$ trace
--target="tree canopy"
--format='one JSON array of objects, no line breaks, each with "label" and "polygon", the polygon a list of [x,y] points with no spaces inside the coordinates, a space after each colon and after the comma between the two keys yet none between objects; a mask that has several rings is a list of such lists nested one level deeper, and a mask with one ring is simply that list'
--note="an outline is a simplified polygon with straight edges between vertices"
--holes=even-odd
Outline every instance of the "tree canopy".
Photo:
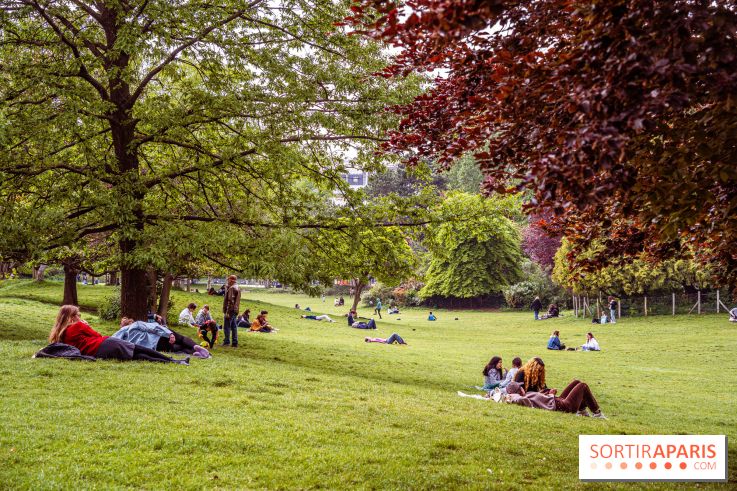
[{"label": "tree canopy", "polygon": [[[532,207],[555,213],[559,220],[555,229],[569,237],[573,260],[587,258],[584,266],[592,268],[606,264],[611,257],[648,255],[659,259],[675,256],[694,244],[717,278],[737,289],[737,254],[733,245],[737,230],[737,126],[737,2],[733,0],[556,0],[505,2],[469,2],[461,0],[416,0],[402,4],[385,0],[364,0],[357,2],[348,21],[372,37],[382,39],[399,48],[394,62],[382,73],[387,77],[418,73],[440,73],[424,94],[394,109],[403,119],[386,148],[409,156],[410,161],[431,158],[449,165],[467,152],[473,152],[486,176],[487,191],[530,190]],[[574,254],[587,249],[595,240],[604,244],[606,253],[595,255]]]},{"label": "tree canopy", "polygon": [[[347,164],[372,169],[381,165],[373,155],[373,147],[391,123],[381,109],[410,95],[416,85],[410,78],[399,83],[369,76],[386,63],[376,43],[338,33],[333,23],[345,17],[347,6],[327,0],[232,1],[220,2],[150,0],[54,1],[14,0],[2,3],[0,14],[0,189],[6,228],[13,231],[4,251],[21,251],[35,241],[34,251],[65,247],[102,233],[121,272],[122,314],[142,319],[146,306],[146,269],[171,257],[209,259],[239,258],[240,267],[269,258],[279,265],[277,244],[293,251],[294,241],[319,227],[342,229],[350,226],[344,219],[361,213],[349,206],[336,213],[326,204],[333,191],[348,193],[340,177]],[[48,227],[38,240],[26,241],[37,226]],[[285,237],[275,237],[275,230],[287,230]],[[24,209],[26,214],[15,215],[11,209]]]},{"label": "tree canopy", "polygon": [[431,254],[431,261],[425,276],[425,285],[420,292],[421,297],[469,298],[484,296],[500,292],[520,279],[522,258],[519,233],[516,224],[508,217],[515,214],[514,208],[519,205],[514,196],[498,199],[490,199],[465,193],[451,192],[439,207],[439,214],[458,217],[435,226],[428,227],[426,244]]}]

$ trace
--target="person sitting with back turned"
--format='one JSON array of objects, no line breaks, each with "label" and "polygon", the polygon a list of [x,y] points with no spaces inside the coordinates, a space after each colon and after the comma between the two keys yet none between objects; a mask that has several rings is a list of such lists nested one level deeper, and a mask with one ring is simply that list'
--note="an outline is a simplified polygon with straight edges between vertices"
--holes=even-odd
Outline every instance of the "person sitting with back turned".
[{"label": "person sitting with back turned", "polygon": [[729,311],[730,315],[729,321],[732,322],[737,322],[737,307],[736,307]]},{"label": "person sitting with back turned", "polygon": [[547,349],[552,350],[564,350],[566,346],[560,342],[559,335],[559,331],[555,330],[551,335],[548,342]]},{"label": "person sitting with back turned", "polygon": [[436,321],[437,319],[433,312],[429,312],[428,321]]}]

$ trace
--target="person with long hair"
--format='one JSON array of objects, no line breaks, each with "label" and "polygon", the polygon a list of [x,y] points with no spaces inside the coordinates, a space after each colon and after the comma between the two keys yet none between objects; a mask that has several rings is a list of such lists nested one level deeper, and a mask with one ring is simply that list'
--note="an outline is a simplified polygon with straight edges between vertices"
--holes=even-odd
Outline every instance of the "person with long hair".
[{"label": "person with long hair", "polygon": [[592,332],[588,332],[586,336],[586,343],[581,346],[582,351],[600,351],[600,347],[598,342],[594,336]]},{"label": "person with long hair", "polygon": [[[534,408],[571,413],[575,413],[581,416],[591,416],[595,418],[607,419],[601,412],[600,408],[588,385],[578,380],[574,380],[565,388],[558,398],[553,392],[547,394],[527,391],[518,383],[514,382],[507,385],[507,395],[502,399],[506,402]],[[588,413],[587,409],[591,410],[592,414]]]},{"label": "person with long hair", "polygon": [[560,337],[560,332],[556,329],[551,335],[548,342],[547,349],[552,350],[563,350],[567,347],[560,341],[559,335]]},{"label": "person with long hair", "polygon": [[556,389],[547,389],[545,377],[545,365],[542,359],[538,357],[534,357],[529,360],[517,373],[514,381],[521,384],[526,392],[544,392],[548,391],[555,393]]},{"label": "person with long hair", "polygon": [[484,383],[483,390],[492,390],[501,384],[505,377],[501,356],[493,356],[482,371],[484,378]]},{"label": "person with long hair", "polygon": [[115,359],[123,361],[138,360],[184,364],[189,365],[189,356],[183,360],[176,360],[151,349],[124,340],[102,335],[91,328],[86,322],[82,320],[79,308],[73,305],[63,305],[58,312],[56,320],[48,338],[50,343],[62,343],[74,346],[79,349],[82,354],[104,359]]}]

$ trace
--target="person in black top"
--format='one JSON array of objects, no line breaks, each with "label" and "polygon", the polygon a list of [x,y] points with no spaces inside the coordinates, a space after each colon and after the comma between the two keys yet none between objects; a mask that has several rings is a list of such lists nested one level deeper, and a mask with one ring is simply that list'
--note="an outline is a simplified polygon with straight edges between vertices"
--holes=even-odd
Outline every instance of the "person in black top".
[{"label": "person in black top", "polygon": [[618,307],[618,303],[616,299],[614,297],[610,296],[608,298],[609,302],[610,318],[610,323],[616,323],[616,320],[615,313]]},{"label": "person in black top", "polygon": [[539,320],[539,313],[542,308],[542,304],[540,299],[539,296],[536,296],[532,303],[530,307],[534,312],[534,316],[535,320]]}]

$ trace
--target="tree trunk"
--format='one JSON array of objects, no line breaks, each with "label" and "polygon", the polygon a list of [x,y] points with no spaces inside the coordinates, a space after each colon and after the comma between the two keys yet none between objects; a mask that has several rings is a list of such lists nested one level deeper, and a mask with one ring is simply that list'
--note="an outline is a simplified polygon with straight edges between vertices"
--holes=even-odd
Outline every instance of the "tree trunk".
[{"label": "tree trunk", "polygon": [[146,284],[147,300],[147,312],[155,312],[157,308],[157,302],[158,298],[157,289],[157,284],[158,276],[156,271],[153,267],[149,267],[146,274],[147,280]]},{"label": "tree trunk", "polygon": [[173,275],[167,272],[164,276],[162,284],[162,288],[161,293],[159,298],[159,302],[157,312],[162,318],[166,319],[168,313],[169,303],[170,294],[173,280]]},{"label": "tree trunk", "polygon": [[360,302],[361,294],[365,286],[360,280],[356,280],[355,283],[355,287],[354,298],[352,308],[351,310],[356,311],[357,309],[358,303]]},{"label": "tree trunk", "polygon": [[37,269],[36,271],[36,275],[35,280],[40,282],[44,280],[44,277],[45,269],[47,269],[47,265],[45,264],[40,264]]},{"label": "tree trunk", "polygon": [[79,306],[77,291],[77,276],[80,270],[73,264],[67,263],[63,263],[64,275],[64,293],[62,303],[62,305],[72,305]]},{"label": "tree trunk", "polygon": [[120,283],[119,282],[118,274],[117,272],[113,272],[109,274],[110,278],[109,285],[114,286],[119,286]]}]

